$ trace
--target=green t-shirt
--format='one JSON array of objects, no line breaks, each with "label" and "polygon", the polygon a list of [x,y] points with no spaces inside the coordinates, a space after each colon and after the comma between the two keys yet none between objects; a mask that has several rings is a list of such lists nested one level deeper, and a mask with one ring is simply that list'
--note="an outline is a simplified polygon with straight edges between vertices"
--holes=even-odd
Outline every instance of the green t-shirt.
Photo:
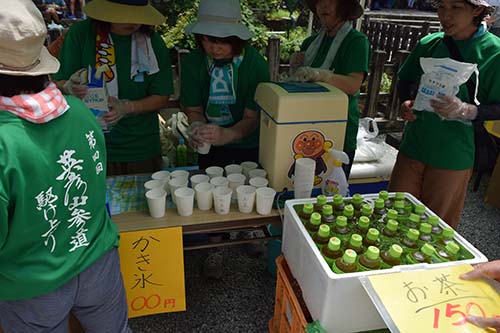
[{"label": "green t-shirt", "polygon": [[[160,70],[157,74],[145,75],[144,82],[135,82],[130,78],[131,58],[131,36],[122,36],[110,33],[114,45],[119,93],[119,98],[129,100],[139,100],[152,95],[168,96],[173,93],[172,73],[169,52],[159,34],[155,32],[151,35],[151,42]],[[110,162],[125,162],[146,160],[161,154],[160,145],[158,116],[156,112],[152,112],[141,115],[126,117],[119,121],[106,136],[106,145],[108,152],[108,158]],[[60,71],[53,76],[57,80],[65,80],[78,70],[90,66],[95,67],[96,57],[96,30],[90,19],[72,24],[65,38],[59,56],[61,66]]]},{"label": "green t-shirt", "polygon": [[[244,49],[244,56],[243,60],[238,68],[238,81],[236,85],[236,103],[229,106],[232,117],[235,123],[239,122],[243,117],[245,107],[258,113],[260,109],[254,99],[257,85],[270,80],[269,69],[266,61],[254,48],[247,45]],[[205,110],[208,102],[210,78],[207,66],[207,57],[201,50],[197,49],[182,58],[181,83],[181,104],[185,107],[201,107]],[[258,146],[259,142],[259,128],[240,141],[229,144],[226,146],[238,148],[254,148]]]},{"label": "green t-shirt", "polygon": [[[472,125],[457,121],[442,120],[435,112],[415,111],[417,119],[406,124],[403,140],[400,146],[400,151],[411,158],[437,168],[453,170],[465,170],[473,167],[474,159],[474,133]],[[479,37],[455,42],[465,62],[478,64],[479,73],[479,81],[478,100],[483,104],[500,103],[500,82],[499,78],[500,54],[500,39],[491,33],[486,33]],[[442,58],[451,57],[447,47],[442,43],[443,33],[435,33],[422,38],[403,64],[398,75],[399,79],[418,82],[423,73],[420,63],[420,58],[425,57]],[[470,101],[467,90],[466,84],[462,84],[457,95],[462,101]],[[475,83],[475,74],[471,78]]]},{"label": "green t-shirt", "polygon": [[65,114],[45,124],[33,124],[6,111],[0,111],[0,300],[14,300],[34,297],[52,292],[83,271],[113,247],[118,247],[118,234],[116,226],[111,221],[105,209],[106,178],[106,153],[104,139],[101,128],[84,104],[70,95],[67,99],[70,108]]},{"label": "green t-shirt", "polygon": [[[370,59],[370,46],[367,37],[362,33],[352,28],[343,41],[338,50],[334,60],[330,67],[335,74],[346,75],[351,73],[362,72],[367,73]],[[343,150],[346,152],[351,152],[355,150],[357,141],[356,139],[359,123],[359,110],[358,101],[359,91],[354,95],[348,95],[348,119],[345,140]],[[334,38],[326,36],[322,42],[315,58],[312,63],[311,67],[316,68],[321,66],[327,55]],[[304,52],[318,35],[313,35],[305,40],[301,48]]]}]

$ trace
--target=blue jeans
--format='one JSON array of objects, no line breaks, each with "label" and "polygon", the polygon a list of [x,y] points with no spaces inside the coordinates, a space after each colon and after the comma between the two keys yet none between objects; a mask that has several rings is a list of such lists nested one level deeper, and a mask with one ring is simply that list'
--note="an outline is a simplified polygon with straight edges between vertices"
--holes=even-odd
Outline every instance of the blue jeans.
[{"label": "blue jeans", "polygon": [[14,332],[43,332],[64,333],[68,332],[68,325],[69,313],[72,312],[81,324],[86,332],[100,332],[119,333],[132,332],[128,327],[128,313],[124,287],[120,269],[118,250],[114,247],[88,268],[55,291],[38,297],[13,301],[0,301],[0,325],[5,333]]}]

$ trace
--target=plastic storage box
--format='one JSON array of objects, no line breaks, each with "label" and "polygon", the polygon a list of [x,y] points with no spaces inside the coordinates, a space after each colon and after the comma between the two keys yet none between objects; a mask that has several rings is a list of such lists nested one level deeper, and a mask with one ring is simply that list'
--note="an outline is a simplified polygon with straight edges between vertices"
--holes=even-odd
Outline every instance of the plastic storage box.
[{"label": "plastic storage box", "polygon": [[[457,233],[455,233],[455,240],[473,255],[472,259],[446,263],[409,265],[399,266],[389,269],[365,272],[360,272],[337,275],[328,266],[294,210],[295,205],[311,202],[315,202],[315,198],[291,200],[286,202],[283,235],[283,242],[282,251],[293,275],[300,285],[305,302],[314,320],[319,320],[321,325],[330,333],[338,333],[357,332],[377,329],[385,327],[384,322],[359,281],[360,276],[392,273],[404,270],[412,270],[430,267],[440,267],[467,263],[472,264],[488,261],[485,256]],[[372,202],[379,195],[369,194],[363,196],[367,202]],[[415,204],[421,203],[409,193],[405,193],[406,197]],[[431,215],[437,215],[427,208],[426,214]],[[440,220],[441,226],[448,226],[444,221]],[[394,193],[389,194],[393,197]],[[329,198],[329,202],[333,201]]]}]

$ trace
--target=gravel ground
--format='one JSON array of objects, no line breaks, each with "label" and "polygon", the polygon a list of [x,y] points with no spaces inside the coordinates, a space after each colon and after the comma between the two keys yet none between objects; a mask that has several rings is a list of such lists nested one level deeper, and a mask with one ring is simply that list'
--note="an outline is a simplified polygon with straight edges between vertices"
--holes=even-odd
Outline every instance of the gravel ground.
[{"label": "gravel ground", "polygon": [[[273,316],[275,291],[275,278],[267,272],[267,259],[265,255],[257,257],[250,257],[240,245],[225,248],[225,262],[223,278],[218,281],[205,279],[201,274],[201,266],[209,250],[201,250],[185,252],[185,272],[187,311],[183,312],[149,316],[130,320],[130,325],[134,332],[257,332],[268,332],[268,320]],[[477,192],[469,191],[458,232],[491,260],[500,259],[500,210],[484,204],[484,197],[489,177],[484,175],[480,188]]]}]

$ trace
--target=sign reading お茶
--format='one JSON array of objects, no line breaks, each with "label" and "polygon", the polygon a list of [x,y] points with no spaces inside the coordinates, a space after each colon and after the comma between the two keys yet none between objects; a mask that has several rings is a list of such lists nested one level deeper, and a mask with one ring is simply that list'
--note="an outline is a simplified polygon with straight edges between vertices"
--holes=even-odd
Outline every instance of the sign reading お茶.
[{"label": "sign reading \u304a\u8336", "polygon": [[120,253],[121,269],[127,296],[129,318],[160,313],[182,311],[186,311],[184,276],[183,250],[182,243],[182,228],[170,228],[125,232],[120,233]]}]

